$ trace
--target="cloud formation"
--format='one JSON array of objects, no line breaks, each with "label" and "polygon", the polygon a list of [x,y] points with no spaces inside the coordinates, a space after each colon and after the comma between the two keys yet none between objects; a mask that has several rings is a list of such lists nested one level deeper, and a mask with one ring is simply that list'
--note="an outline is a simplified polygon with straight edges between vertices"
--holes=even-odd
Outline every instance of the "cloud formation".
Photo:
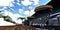
[{"label": "cloud formation", "polygon": [[25,6],[31,5],[33,3],[28,0],[25,0],[20,2]]},{"label": "cloud formation", "polygon": [[33,8],[32,10],[28,10],[23,13],[27,16],[31,16],[35,13]]},{"label": "cloud formation", "polygon": [[19,9],[19,13],[21,14],[24,10],[23,9]]},{"label": "cloud formation", "polygon": [[9,6],[10,4],[10,8],[12,6],[15,6],[11,3],[15,0],[0,0],[0,6]]}]

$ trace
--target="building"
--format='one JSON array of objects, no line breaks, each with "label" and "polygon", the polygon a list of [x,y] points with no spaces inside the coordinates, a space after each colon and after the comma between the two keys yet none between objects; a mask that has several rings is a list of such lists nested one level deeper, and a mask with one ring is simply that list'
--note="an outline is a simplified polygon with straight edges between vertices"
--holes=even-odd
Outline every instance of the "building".
[{"label": "building", "polygon": [[[48,4],[41,6],[39,6],[35,8],[35,14],[33,14],[30,18],[29,16],[28,21],[26,21],[29,26],[33,26],[37,27],[41,26],[39,27],[46,27],[50,29],[51,30],[50,28],[51,27],[56,28],[54,29],[58,29],[57,25],[58,26],[60,26],[60,3],[59,5],[60,1],[58,0],[51,0]],[[54,27],[55,25],[57,27]],[[49,26],[50,26],[50,27],[49,27]]]},{"label": "building", "polygon": [[9,22],[3,20],[5,19],[1,18],[0,19],[0,26],[7,26],[16,25],[16,24]]}]

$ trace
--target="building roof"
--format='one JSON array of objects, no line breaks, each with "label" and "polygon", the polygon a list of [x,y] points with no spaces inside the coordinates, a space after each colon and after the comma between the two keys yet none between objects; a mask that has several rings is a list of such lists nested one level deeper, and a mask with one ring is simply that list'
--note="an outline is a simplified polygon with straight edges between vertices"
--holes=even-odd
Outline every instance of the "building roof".
[{"label": "building roof", "polygon": [[60,7],[60,3],[59,5],[60,1],[58,0],[51,0],[47,5],[39,6],[35,8],[35,12],[37,12],[30,17],[34,16],[32,17],[40,16],[37,14],[40,14],[41,15],[39,11],[43,10],[43,11],[48,8],[53,8],[53,12],[54,12]]},{"label": "building roof", "polygon": [[0,18],[0,26],[6,26],[17,25],[15,24],[14,24],[10,22],[4,21],[4,19],[2,18]]},{"label": "building roof", "polygon": [[41,5],[43,6],[39,6],[35,8],[35,12],[46,9],[49,9],[47,8],[51,9],[54,7],[50,5]]},{"label": "building roof", "polygon": [[54,9],[56,9],[60,7],[60,0],[52,0],[46,5],[52,5]]}]

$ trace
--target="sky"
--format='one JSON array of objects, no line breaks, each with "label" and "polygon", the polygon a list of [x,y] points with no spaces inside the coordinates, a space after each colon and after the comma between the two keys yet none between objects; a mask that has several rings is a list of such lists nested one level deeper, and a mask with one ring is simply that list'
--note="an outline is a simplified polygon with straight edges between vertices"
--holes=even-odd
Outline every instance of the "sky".
[{"label": "sky", "polygon": [[20,23],[19,19],[18,22],[17,19],[19,17],[27,17],[32,16],[35,12],[34,11],[35,7],[42,5],[46,5],[47,3],[51,1],[52,0],[0,0],[0,11],[4,11],[2,12],[5,16],[8,15],[14,20],[12,21],[16,21],[17,23]]}]

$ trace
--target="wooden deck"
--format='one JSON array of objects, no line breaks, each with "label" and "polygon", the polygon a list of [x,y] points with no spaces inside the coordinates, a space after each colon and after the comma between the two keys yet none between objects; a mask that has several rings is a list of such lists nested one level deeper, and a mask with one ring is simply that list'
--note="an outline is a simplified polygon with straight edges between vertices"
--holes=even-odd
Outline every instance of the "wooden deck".
[{"label": "wooden deck", "polygon": [[13,26],[0,26],[0,30],[36,30],[36,28],[32,27],[28,27],[20,25],[17,25]]}]

